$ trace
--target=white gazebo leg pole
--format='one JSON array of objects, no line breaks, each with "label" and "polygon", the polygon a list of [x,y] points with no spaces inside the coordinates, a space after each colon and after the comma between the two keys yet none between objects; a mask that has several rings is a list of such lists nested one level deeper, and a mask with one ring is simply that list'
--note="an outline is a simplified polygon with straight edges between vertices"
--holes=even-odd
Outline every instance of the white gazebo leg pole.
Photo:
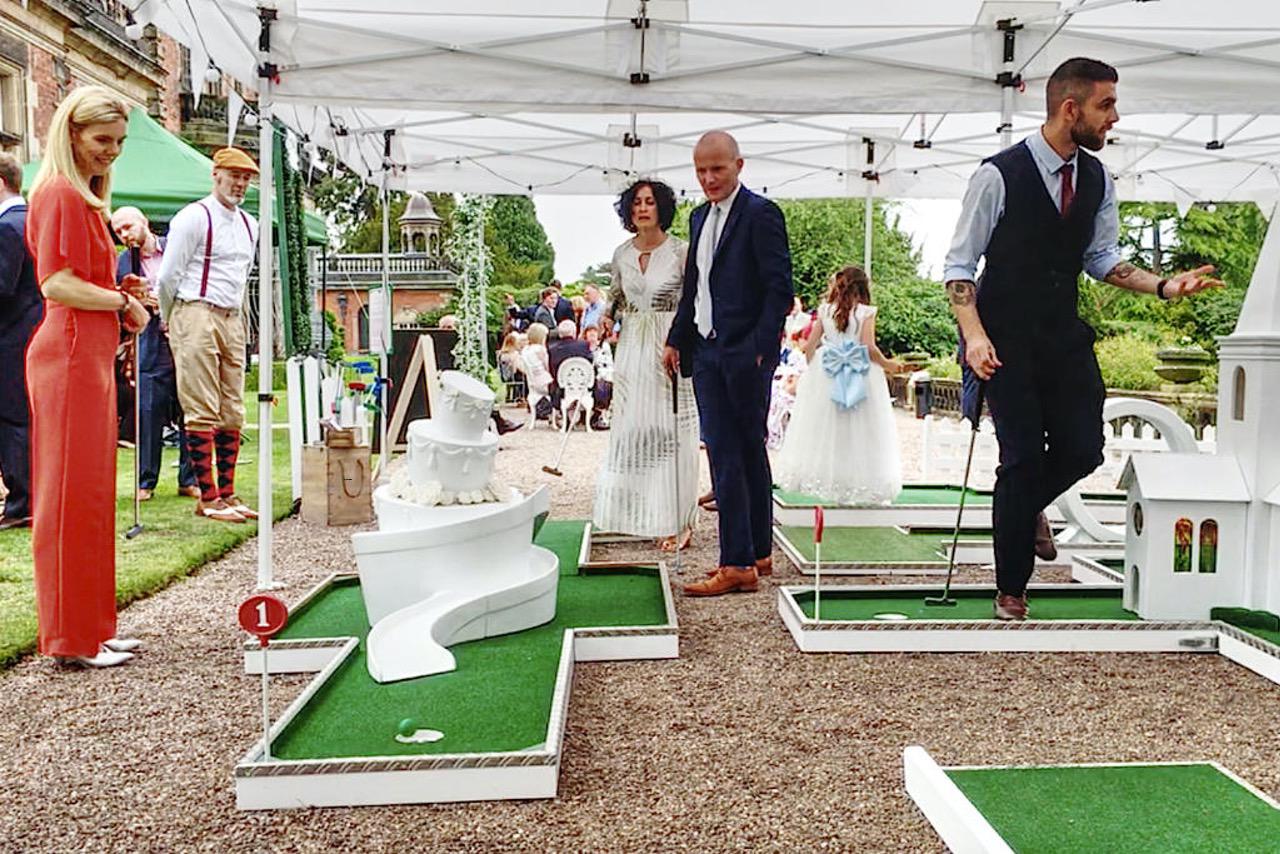
[{"label": "white gazebo leg pole", "polygon": [[[384,378],[389,377],[389,362],[387,352],[391,345],[392,312],[391,291],[389,276],[389,194],[387,188],[388,172],[384,168],[381,192],[381,218],[382,288],[384,311],[383,329],[377,331],[381,342],[379,375]],[[385,471],[391,457],[389,435],[388,382],[381,384],[380,415],[380,452],[375,480]]]},{"label": "white gazebo leg pole", "polygon": [[872,180],[868,179],[866,183],[864,218],[864,270],[869,280],[874,281],[872,274],[873,228],[873,201],[874,185]]},{"label": "white gazebo leg pole", "polygon": [[[258,463],[258,568],[257,589],[262,590],[277,589],[284,586],[273,579],[272,532],[272,413],[271,409],[273,346],[273,215],[272,206],[274,190],[273,159],[273,130],[271,114],[272,82],[270,77],[259,77],[259,164],[260,174],[259,241],[258,346],[259,366],[258,403],[259,448]],[[263,51],[262,62],[269,62],[269,51]]]}]

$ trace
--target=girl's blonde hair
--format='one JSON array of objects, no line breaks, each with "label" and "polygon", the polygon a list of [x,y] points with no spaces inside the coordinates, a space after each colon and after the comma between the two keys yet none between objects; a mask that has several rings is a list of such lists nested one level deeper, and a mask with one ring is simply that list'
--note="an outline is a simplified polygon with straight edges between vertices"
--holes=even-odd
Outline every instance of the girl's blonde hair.
[{"label": "girl's blonde hair", "polygon": [[518,352],[519,348],[519,335],[515,332],[510,332],[505,336],[499,352],[506,353]]},{"label": "girl's blonde hair", "polygon": [[116,94],[103,87],[86,85],[75,88],[57,107],[50,124],[47,146],[32,185],[33,194],[46,182],[58,176],[66,178],[91,208],[104,212],[110,210],[111,173],[85,180],[76,166],[73,137],[86,126],[120,120],[128,121],[129,108]]},{"label": "girl's blonde hair", "polygon": [[533,322],[527,329],[528,342],[531,344],[545,344],[547,340],[549,332],[548,327],[538,322]]}]

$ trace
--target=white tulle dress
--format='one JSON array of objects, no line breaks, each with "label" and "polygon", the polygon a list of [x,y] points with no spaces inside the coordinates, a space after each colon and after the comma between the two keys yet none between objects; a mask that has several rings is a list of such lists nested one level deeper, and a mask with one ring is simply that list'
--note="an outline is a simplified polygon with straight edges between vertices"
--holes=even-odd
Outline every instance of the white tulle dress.
[{"label": "white tulle dress", "polygon": [[823,302],[816,315],[822,326],[822,342],[807,370],[800,378],[786,436],[773,468],[776,484],[784,490],[816,496],[828,502],[856,505],[883,505],[891,502],[902,489],[900,453],[887,383],[882,369],[873,362],[865,375],[866,397],[854,409],[841,409],[831,398],[832,381],[822,366],[823,348],[849,341],[857,342],[863,324],[876,313],[874,306],[858,305],[845,331],[836,329],[833,304]]},{"label": "white tulle dress", "polygon": [[682,289],[686,244],[671,235],[650,253],[646,268],[641,271],[639,253],[630,239],[614,251],[610,298],[622,324],[613,364],[613,392],[608,451],[597,477],[593,524],[596,531],[655,537],[672,536],[694,523],[698,490],[698,418],[691,380],[682,377],[678,379],[679,421],[672,408],[672,386],[660,359]]}]

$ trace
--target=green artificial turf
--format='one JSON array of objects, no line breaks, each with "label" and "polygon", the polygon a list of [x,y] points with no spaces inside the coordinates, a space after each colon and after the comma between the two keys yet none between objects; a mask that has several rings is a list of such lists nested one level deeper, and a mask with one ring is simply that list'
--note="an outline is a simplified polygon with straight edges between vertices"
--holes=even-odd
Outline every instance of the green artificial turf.
[{"label": "green artificial turf", "polygon": [[1210,615],[1211,619],[1220,620],[1272,643],[1280,646],[1280,616],[1266,611],[1232,607],[1211,608]]},{"label": "green artificial turf", "polygon": [[[656,625],[667,623],[660,578],[651,570],[560,576],[556,617],[551,623],[521,632],[452,646],[458,668],[450,673],[387,684],[376,684],[367,673],[364,642],[368,629],[358,583],[343,584],[301,611],[280,636],[289,638],[346,635],[361,637],[361,648],[334,675],[273,745],[273,755],[288,759],[516,751],[536,747],[545,740],[565,629],[574,627]],[[582,522],[548,521],[537,538],[537,543],[556,552],[562,565],[576,566],[584,526]],[[412,717],[422,726],[444,732],[443,740],[426,744],[402,744],[394,741],[399,721]]]},{"label": "green artificial turf", "polygon": [[1040,852],[1088,852],[1174,854],[1185,852],[1235,852],[1255,854],[1280,851],[1280,811],[1208,764],[1175,765],[949,770],[947,774],[1016,853],[1025,854]]},{"label": "green artificial turf", "polygon": [[[885,613],[904,614],[911,620],[988,620],[993,618],[994,590],[953,589],[950,594],[957,604],[953,606],[932,606],[924,604],[925,597],[940,597],[942,589],[921,588],[918,592],[887,594],[882,588],[868,587],[854,589],[824,588],[821,597],[821,615],[823,620],[875,620],[875,615]],[[1122,590],[1099,589],[1074,591],[1045,590],[1029,592],[1030,616],[1032,620],[1138,620],[1137,616],[1122,607]],[[814,595],[810,591],[795,594],[795,599],[807,617],[813,618]]]},{"label": "green artificial turf", "polygon": [[[824,563],[917,563],[928,562],[945,564],[946,560],[938,551],[945,545],[950,548],[951,532],[905,533],[891,527],[827,527],[823,535],[822,556]],[[781,531],[806,560],[812,562],[815,558],[812,527],[807,526],[782,526]]]},{"label": "green artificial turf", "polygon": [[[134,460],[132,450],[120,449],[117,460],[116,557],[117,604],[121,606],[154,593],[211,560],[221,556],[257,532],[257,524],[232,525],[200,519],[194,515],[194,500],[176,496],[176,449],[164,449],[160,479],[153,499],[141,505],[142,534],[131,541],[123,537],[133,523]],[[30,529],[0,530],[0,668],[8,665],[35,648],[36,633]],[[273,431],[273,515],[279,520],[291,510],[290,461],[287,431]],[[252,506],[258,506],[257,480],[259,449],[256,430],[246,431],[237,468],[236,486],[240,495]]]},{"label": "green artificial turf", "polygon": [[[930,505],[955,506],[959,501],[960,488],[955,486],[939,485],[911,485],[904,487],[892,504],[896,506],[913,505]],[[850,506],[828,502],[814,495],[775,489],[773,494],[784,504],[801,507],[818,506],[829,508]],[[966,505],[991,505],[992,496],[990,492],[977,490],[970,488],[966,500]]]}]

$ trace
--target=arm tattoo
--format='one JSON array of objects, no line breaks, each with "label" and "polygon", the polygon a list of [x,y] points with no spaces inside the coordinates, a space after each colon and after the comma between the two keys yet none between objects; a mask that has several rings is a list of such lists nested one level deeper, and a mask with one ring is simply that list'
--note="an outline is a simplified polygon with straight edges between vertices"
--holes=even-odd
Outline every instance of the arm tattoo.
[{"label": "arm tattoo", "polygon": [[1121,262],[1114,267],[1106,277],[1108,279],[1115,279],[1122,282],[1133,276],[1139,270],[1136,266],[1128,262]]},{"label": "arm tattoo", "polygon": [[973,282],[965,280],[954,280],[946,283],[946,289],[949,295],[950,301],[953,306],[965,306],[972,305],[974,301],[975,291],[975,287]]}]

